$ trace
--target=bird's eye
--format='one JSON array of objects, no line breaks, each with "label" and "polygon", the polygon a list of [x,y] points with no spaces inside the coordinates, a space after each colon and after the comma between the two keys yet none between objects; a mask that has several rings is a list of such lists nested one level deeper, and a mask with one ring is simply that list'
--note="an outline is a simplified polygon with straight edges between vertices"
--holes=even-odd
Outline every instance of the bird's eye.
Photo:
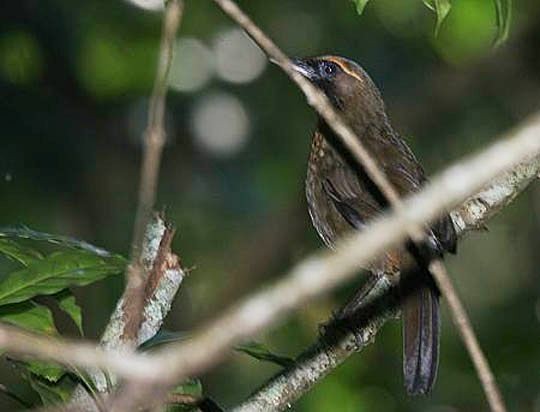
[{"label": "bird's eye", "polygon": [[336,74],[337,70],[337,68],[335,64],[331,62],[323,62],[321,69],[321,70],[323,73],[324,77],[332,77]]}]

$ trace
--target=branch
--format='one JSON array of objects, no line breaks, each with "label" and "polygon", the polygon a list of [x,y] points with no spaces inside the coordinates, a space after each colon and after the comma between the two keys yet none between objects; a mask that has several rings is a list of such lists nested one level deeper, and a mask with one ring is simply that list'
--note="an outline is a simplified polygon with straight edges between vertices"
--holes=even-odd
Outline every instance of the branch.
[{"label": "branch", "polygon": [[[340,242],[334,252],[325,251],[312,255],[297,265],[281,280],[271,287],[248,297],[194,334],[188,341],[171,345],[155,355],[155,367],[163,372],[162,378],[171,384],[199,374],[222,360],[229,352],[232,346],[262,330],[280,319],[288,312],[316,296],[329,291],[353,277],[355,273],[385,250],[396,246],[406,239],[410,225],[424,225],[437,218],[442,211],[451,209],[479,190],[493,179],[517,164],[526,160],[527,164],[519,165],[516,170],[534,170],[533,177],[538,172],[540,159],[536,157],[540,151],[540,114],[537,114],[507,136],[481,153],[447,169],[420,192],[405,199],[402,213],[394,213],[381,217],[360,233],[355,233]],[[514,182],[514,191],[523,186],[526,176],[519,176]],[[143,401],[146,395],[139,387],[138,399],[131,398],[132,402]],[[129,410],[128,403],[119,409]],[[130,392],[128,385],[123,394]]]},{"label": "branch", "polygon": [[[339,113],[330,103],[324,93],[295,71],[290,60],[236,4],[233,0],[214,0],[232,19],[236,21],[269,56],[278,64],[301,89],[307,97],[308,103],[316,109],[319,114],[337,135],[345,146],[361,165],[371,180],[378,188],[396,212],[402,213],[403,204],[399,195],[376,160],[365,147],[362,142],[348,126]],[[459,331],[465,346],[477,371],[492,412],[505,412],[506,408],[501,394],[486,358],[482,351],[463,304],[456,292],[451,280],[441,259],[436,259],[427,268],[433,276],[443,296],[448,298],[452,318]],[[426,235],[421,225],[410,225],[407,230],[411,239],[416,246],[421,245]]]},{"label": "branch", "polygon": [[69,340],[61,338],[54,338],[29,332],[21,328],[5,324],[0,322],[0,347],[7,352],[20,355],[24,357],[48,360],[62,364],[68,367],[77,366],[90,369],[97,368],[110,371],[127,379],[138,380],[160,381],[159,371],[154,370],[154,361],[149,357],[129,352],[107,351],[92,343],[79,340]]},{"label": "branch", "polygon": [[[312,388],[318,381],[322,379],[354,353],[360,351],[374,340],[379,328],[387,321],[395,317],[395,312],[388,311],[379,313],[360,329],[337,336],[333,341],[329,341],[327,336],[320,337],[312,346],[299,355],[295,365],[278,373],[240,405],[233,410],[237,412],[260,411],[277,411],[284,410]],[[477,194],[471,197],[451,214],[459,236],[463,236],[470,231],[484,228],[486,222],[497,214],[508,205],[532,182],[537,179],[540,172],[540,156],[521,163],[508,172],[496,179],[486,188]],[[378,283],[375,296],[379,296],[389,291],[390,284]],[[359,336],[364,337],[363,341],[359,340]],[[537,132],[540,139],[540,129]],[[540,117],[536,120],[540,122]]]},{"label": "branch", "polygon": [[[171,244],[175,231],[170,225],[164,221],[162,216],[156,214],[153,220],[149,222],[143,242],[143,247],[141,257],[145,272],[149,274],[145,285],[142,323],[137,334],[136,346],[143,343],[155,335],[160,329],[164,319],[169,311],[175,296],[185,276],[185,272],[181,269],[178,256],[171,252]],[[126,324],[129,320],[133,309],[126,303],[123,296],[118,302],[101,340],[101,346],[107,350],[125,350],[125,334]],[[98,373],[93,375],[97,390],[104,393],[107,389],[107,381],[103,373]]]},{"label": "branch", "polygon": [[116,342],[122,344],[127,349],[135,348],[139,340],[139,334],[144,315],[144,296],[148,274],[142,259],[144,235],[154,207],[162,151],[165,143],[164,117],[168,75],[172,60],[174,39],[181,19],[184,4],[182,0],[169,0],[166,6],[164,17],[157,72],[149,105],[147,129],[145,133],[143,159],[141,169],[138,206],[135,220],[131,250],[131,259],[126,272],[127,284],[122,299],[124,306],[123,330],[121,334],[121,340]]},{"label": "branch", "polygon": [[[101,344],[106,350],[130,351],[156,334],[160,328],[184,277],[178,257],[171,252],[171,244],[175,230],[160,216],[156,215],[150,220],[155,201],[161,157],[165,141],[164,122],[168,75],[171,66],[174,40],[182,15],[184,4],[182,0],[172,0],[167,3],[164,16],[157,71],[149,104],[147,127],[145,133],[143,159],[141,168],[138,206],[134,225],[131,249],[131,259],[126,271],[126,287],[112,315],[101,340]],[[73,393],[71,404],[78,405],[86,410],[95,410],[99,408],[83,387],[79,385]],[[108,382],[116,383],[116,376],[106,376],[107,372],[93,369],[91,375],[98,392],[108,392]]]}]

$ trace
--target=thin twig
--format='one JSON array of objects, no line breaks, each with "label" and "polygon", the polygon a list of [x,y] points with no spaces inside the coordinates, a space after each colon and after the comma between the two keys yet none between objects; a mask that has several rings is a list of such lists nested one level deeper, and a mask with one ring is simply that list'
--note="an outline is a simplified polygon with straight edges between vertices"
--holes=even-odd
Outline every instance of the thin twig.
[{"label": "thin twig", "polygon": [[97,368],[111,371],[124,378],[136,380],[160,380],[160,371],[154,370],[155,362],[149,357],[129,352],[107,351],[93,343],[80,340],[71,340],[49,337],[32,333],[20,328],[0,323],[0,347],[7,352],[24,356],[54,361],[69,367],[73,365],[85,368]]},{"label": "thin twig", "polygon": [[[378,163],[363,145],[360,140],[344,121],[339,113],[332,106],[322,91],[315,87],[307,80],[295,71],[290,60],[252,20],[231,0],[214,0],[230,17],[238,23],[267,54],[277,62],[293,81],[295,81],[305,94],[309,104],[315,108],[319,114],[335,132],[348,149],[362,165],[367,174],[381,191],[390,204],[399,214],[402,210],[403,204],[397,191],[390,182]],[[473,329],[466,334],[460,331],[462,338],[468,335],[469,339],[464,339],[464,344],[476,368],[484,374],[493,376],[486,358],[483,354]],[[447,293],[446,286],[450,285],[449,294],[453,294],[454,301],[458,301],[461,308],[465,311],[464,307],[454,289],[445,267],[440,259],[429,266],[429,270],[438,272],[432,273],[444,297]],[[502,412],[506,410],[502,396],[494,378],[489,380],[481,379],[491,409],[496,412]],[[425,238],[425,234],[421,226],[411,226],[408,230],[411,239],[418,244]],[[459,320],[461,313],[454,311],[455,306],[450,305],[451,314],[458,329],[462,324]],[[483,356],[476,356],[479,352]]]},{"label": "thin twig", "polygon": [[125,327],[123,333],[124,344],[132,348],[136,346],[140,326],[143,320],[144,294],[147,275],[141,257],[144,232],[150,218],[154,206],[162,152],[165,142],[164,118],[168,76],[172,60],[174,40],[181,18],[184,4],[182,0],[169,0],[166,6],[163,25],[157,72],[153,90],[149,105],[147,128],[145,132],[143,158],[141,167],[138,206],[134,225],[131,255],[131,259],[127,269],[126,278],[127,283],[123,298],[124,305],[130,309],[124,311],[128,317],[125,321]]},{"label": "thin twig", "polygon": [[184,5],[183,0],[169,0],[165,9],[156,75],[152,93],[149,102],[147,121],[147,126],[144,136],[144,146],[143,161],[141,167],[138,205],[132,242],[132,257],[134,261],[140,257],[143,238],[146,226],[153,210],[158,182],[158,177],[162,151],[166,141],[165,130],[165,106],[169,71],[172,63],[174,41],[182,16]]},{"label": "thin twig", "polygon": [[489,367],[488,362],[478,342],[468,315],[450,279],[446,276],[439,276],[443,273],[440,267],[441,261],[433,261],[430,265],[431,272],[434,276],[440,288],[445,291],[445,297],[453,314],[452,318],[469,352],[478,375],[486,394],[491,409],[496,412],[504,412],[506,409],[501,395],[496,384],[494,375]]},{"label": "thin twig", "polygon": [[[172,0],[167,3],[164,15],[156,75],[149,104],[147,126],[144,135],[144,149],[140,175],[139,198],[131,248],[131,259],[126,271],[126,287],[112,315],[101,340],[101,345],[107,350],[126,351],[132,350],[138,345],[156,334],[169,310],[175,295],[184,277],[184,273],[180,266],[178,257],[171,252],[171,244],[174,230],[159,214],[151,221],[151,216],[155,201],[161,157],[165,141],[164,119],[168,77],[171,65],[174,41],[182,16],[184,4],[182,0]],[[115,377],[99,370],[92,370],[92,379],[101,393],[110,390],[108,382],[116,383]],[[95,404],[81,385],[75,389],[70,405],[87,404],[90,411]]]}]

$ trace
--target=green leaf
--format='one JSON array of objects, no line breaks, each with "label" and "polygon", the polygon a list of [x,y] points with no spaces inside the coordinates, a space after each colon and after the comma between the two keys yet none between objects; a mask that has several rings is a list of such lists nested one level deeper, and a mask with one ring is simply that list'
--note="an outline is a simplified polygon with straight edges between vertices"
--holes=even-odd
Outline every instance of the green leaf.
[{"label": "green leaf", "polygon": [[85,250],[69,250],[54,253],[39,261],[31,263],[27,268],[10,273],[0,280],[0,305],[24,301],[38,295],[54,294],[70,286],[83,286],[112,275],[120,273],[124,270],[126,263],[124,258],[116,255],[100,256]]},{"label": "green leaf", "polygon": [[508,37],[511,20],[512,4],[512,0],[494,0],[496,16],[497,33],[495,41],[495,46],[500,46]]},{"label": "green leaf", "polygon": [[200,399],[203,395],[203,389],[201,381],[198,379],[190,379],[185,382],[175,387],[171,392],[173,394],[185,395],[189,395]]},{"label": "green leaf", "polygon": [[66,247],[85,250],[99,256],[106,257],[111,256],[111,253],[103,249],[81,240],[72,237],[41,232],[33,230],[23,225],[11,227],[0,227],[0,237],[29,239],[39,241],[44,241]]},{"label": "green leaf", "polygon": [[68,290],[65,290],[54,296],[56,297],[56,301],[60,309],[69,315],[78,328],[78,329],[82,337],[84,334],[82,324],[82,312],[81,308],[77,303],[74,295]]},{"label": "green leaf", "polygon": [[423,0],[423,3],[431,10],[436,13],[436,22],[435,35],[437,35],[443,22],[447,16],[451,8],[450,0]]},{"label": "green leaf", "polygon": [[242,352],[258,360],[271,362],[279,365],[283,367],[289,367],[295,364],[294,359],[285,356],[279,355],[273,353],[267,348],[262,344],[258,342],[249,342],[242,344],[235,347],[236,351]]},{"label": "green leaf", "polygon": [[[45,306],[37,304],[33,302],[28,301],[15,304],[5,305],[0,307],[0,321],[34,332],[49,335],[56,335],[58,334],[51,311]],[[51,382],[57,382],[66,372],[62,366],[48,362],[38,361],[27,361],[19,363],[31,372],[42,377]]]},{"label": "green leaf", "polygon": [[57,364],[41,361],[29,361],[27,362],[22,362],[22,365],[28,369],[33,374],[38,376],[51,383],[55,383],[66,374],[67,370],[63,367]]},{"label": "green leaf", "polygon": [[68,375],[64,375],[64,377],[56,383],[51,383],[29,373],[23,373],[23,377],[30,385],[35,392],[37,392],[42,401],[43,405],[46,406],[56,405],[68,401],[71,397],[73,390],[75,387],[75,383]]},{"label": "green leaf", "polygon": [[352,0],[356,7],[357,12],[360,16],[363,13],[364,9],[367,4],[369,0]]},{"label": "green leaf", "polygon": [[[203,396],[203,389],[200,380],[196,379],[190,379],[182,384],[175,387],[170,393],[172,398],[174,399],[174,395],[180,395],[179,398],[185,397],[187,398],[191,398],[195,400],[201,399]],[[167,405],[167,412],[185,412],[199,410],[197,406],[193,404],[178,402],[180,403],[173,403]]]},{"label": "green leaf", "polygon": [[10,239],[0,238],[0,253],[2,253],[8,257],[19,262],[24,265],[27,266],[35,261],[42,258],[41,254],[37,251],[29,247],[24,246]]},{"label": "green leaf", "polygon": [[23,302],[21,303],[6,305],[0,307],[0,321],[14,325],[30,331],[51,335],[57,334],[52,313],[47,307],[30,302]]}]

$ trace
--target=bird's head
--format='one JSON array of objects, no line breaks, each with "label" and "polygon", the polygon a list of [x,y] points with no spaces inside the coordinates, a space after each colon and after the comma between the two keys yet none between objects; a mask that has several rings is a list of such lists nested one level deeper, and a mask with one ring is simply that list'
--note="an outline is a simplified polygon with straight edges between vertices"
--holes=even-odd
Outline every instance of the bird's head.
[{"label": "bird's head", "polygon": [[293,59],[293,68],[321,89],[333,104],[349,122],[353,126],[360,126],[368,122],[381,120],[386,121],[385,107],[379,91],[374,83],[360,65],[349,59],[337,56],[322,56],[302,59]]}]

